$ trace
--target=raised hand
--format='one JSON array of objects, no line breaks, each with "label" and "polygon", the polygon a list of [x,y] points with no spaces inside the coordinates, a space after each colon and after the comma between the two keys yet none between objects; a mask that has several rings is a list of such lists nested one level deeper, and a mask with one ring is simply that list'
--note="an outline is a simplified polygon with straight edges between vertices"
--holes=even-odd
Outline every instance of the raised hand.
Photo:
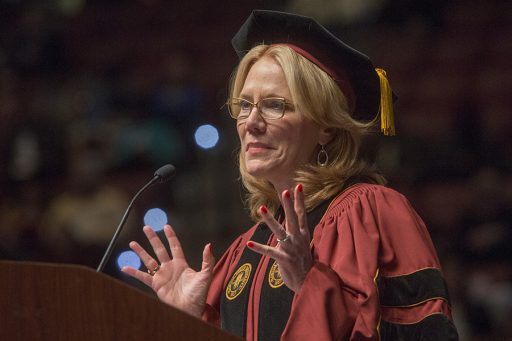
[{"label": "raised hand", "polygon": [[131,249],[138,255],[149,271],[144,272],[128,266],[122,268],[123,272],[137,279],[153,289],[160,300],[192,315],[200,317],[205,307],[207,293],[210,285],[215,261],[211,249],[211,244],[206,245],[203,251],[202,269],[198,272],[189,267],[179,241],[174,231],[170,225],[164,226],[164,232],[170,247],[171,256],[167,251],[161,240],[151,227],[145,226],[143,230],[151,245],[158,261],[142,248],[139,243],[133,241],[129,244]]},{"label": "raised hand", "polygon": [[283,280],[286,286],[295,292],[299,291],[305,278],[313,264],[313,260],[310,247],[310,235],[307,223],[302,186],[301,183],[295,187],[293,201],[289,191],[285,190],[282,194],[282,203],[286,217],[284,226],[277,222],[264,206],[260,207],[260,212],[263,222],[266,223],[276,236],[278,240],[278,244],[274,247],[250,241],[246,244],[249,248],[256,252],[270,257],[276,260]]}]

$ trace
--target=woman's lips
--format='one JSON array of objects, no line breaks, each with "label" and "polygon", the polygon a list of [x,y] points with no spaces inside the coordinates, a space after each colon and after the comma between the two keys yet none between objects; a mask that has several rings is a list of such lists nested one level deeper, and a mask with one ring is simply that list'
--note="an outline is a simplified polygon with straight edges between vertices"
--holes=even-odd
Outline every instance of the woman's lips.
[{"label": "woman's lips", "polygon": [[258,142],[254,142],[252,143],[248,143],[246,147],[246,151],[251,154],[257,154],[265,151],[269,149],[273,149],[268,145],[263,143]]}]

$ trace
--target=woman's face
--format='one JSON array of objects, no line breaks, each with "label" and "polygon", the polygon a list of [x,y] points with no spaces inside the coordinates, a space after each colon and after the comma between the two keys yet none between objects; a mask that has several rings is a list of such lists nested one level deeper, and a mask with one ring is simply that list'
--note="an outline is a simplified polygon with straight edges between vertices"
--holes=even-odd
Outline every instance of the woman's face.
[{"label": "woman's face", "polygon": [[[293,105],[287,108],[283,117],[275,120],[263,120],[257,108],[253,108],[248,118],[242,121],[237,121],[237,128],[241,143],[241,153],[244,153],[246,170],[253,176],[270,181],[278,189],[290,188],[296,169],[302,165],[311,161],[313,153],[320,140],[321,128],[303,115]],[[292,97],[282,68],[275,60],[269,57],[263,57],[252,66],[247,76],[239,97],[255,103],[265,98],[272,97],[282,97],[292,104]]]}]

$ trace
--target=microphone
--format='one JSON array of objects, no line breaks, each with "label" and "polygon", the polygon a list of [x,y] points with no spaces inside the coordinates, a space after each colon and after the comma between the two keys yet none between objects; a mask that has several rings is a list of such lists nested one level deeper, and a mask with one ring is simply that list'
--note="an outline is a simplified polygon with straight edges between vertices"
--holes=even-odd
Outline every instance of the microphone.
[{"label": "microphone", "polygon": [[159,183],[163,183],[169,180],[175,173],[175,168],[172,164],[168,164],[159,168],[154,174],[153,178],[136,193],[132,199],[125,212],[104,255],[96,271],[97,272],[103,271],[104,267],[112,252],[121,231],[125,223],[133,205],[137,198],[148,188],[157,182]]}]

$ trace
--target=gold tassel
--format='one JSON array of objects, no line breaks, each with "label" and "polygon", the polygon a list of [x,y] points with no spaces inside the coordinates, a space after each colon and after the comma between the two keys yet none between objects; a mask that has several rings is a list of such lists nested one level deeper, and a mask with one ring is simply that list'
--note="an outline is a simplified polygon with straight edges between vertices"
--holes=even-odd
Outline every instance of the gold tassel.
[{"label": "gold tassel", "polygon": [[394,119],[393,104],[392,91],[387,78],[386,72],[382,69],[376,67],[376,71],[379,77],[380,81],[380,110],[381,126],[381,130],[385,136],[394,136],[396,132],[395,131]]}]

